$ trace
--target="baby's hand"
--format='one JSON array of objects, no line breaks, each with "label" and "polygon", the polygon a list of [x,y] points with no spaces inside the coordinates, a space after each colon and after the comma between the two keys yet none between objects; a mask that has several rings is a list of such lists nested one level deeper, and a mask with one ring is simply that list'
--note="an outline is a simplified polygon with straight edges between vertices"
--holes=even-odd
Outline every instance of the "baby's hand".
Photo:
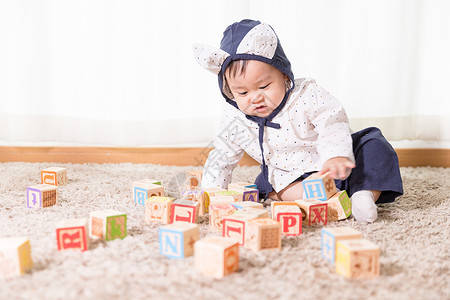
[{"label": "baby's hand", "polygon": [[355,164],[351,162],[348,158],[344,157],[335,157],[330,159],[325,162],[321,171],[319,171],[319,174],[323,174],[329,171],[331,172],[330,176],[334,179],[339,179],[343,180],[345,179],[350,175],[351,171],[355,166]]}]

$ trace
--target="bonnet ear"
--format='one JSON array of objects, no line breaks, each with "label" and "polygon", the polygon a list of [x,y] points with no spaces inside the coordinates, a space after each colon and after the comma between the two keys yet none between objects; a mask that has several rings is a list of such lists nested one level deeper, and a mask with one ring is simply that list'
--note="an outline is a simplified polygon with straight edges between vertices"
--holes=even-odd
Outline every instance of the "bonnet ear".
[{"label": "bonnet ear", "polygon": [[228,53],[218,48],[215,48],[207,45],[201,44],[194,44],[193,47],[194,54],[197,61],[202,67],[217,75],[221,70],[222,65],[226,58],[230,56]]}]

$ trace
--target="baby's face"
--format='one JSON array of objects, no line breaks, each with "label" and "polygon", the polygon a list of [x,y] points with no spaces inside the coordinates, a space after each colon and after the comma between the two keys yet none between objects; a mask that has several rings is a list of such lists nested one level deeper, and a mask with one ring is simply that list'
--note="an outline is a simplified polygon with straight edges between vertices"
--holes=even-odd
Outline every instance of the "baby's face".
[{"label": "baby's face", "polygon": [[236,102],[240,110],[246,114],[261,117],[266,117],[271,114],[274,110],[282,101],[286,91],[286,86],[285,82],[289,78],[274,67],[266,63],[255,60],[249,60],[245,72],[241,73],[234,77],[230,76],[229,72],[226,72],[226,79]]}]

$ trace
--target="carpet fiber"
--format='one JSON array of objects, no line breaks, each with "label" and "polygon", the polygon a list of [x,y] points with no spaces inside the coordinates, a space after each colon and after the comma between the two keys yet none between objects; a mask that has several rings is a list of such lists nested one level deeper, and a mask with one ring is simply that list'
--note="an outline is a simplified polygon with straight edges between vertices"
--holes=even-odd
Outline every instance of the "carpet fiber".
[{"label": "carpet fiber", "polygon": [[[34,265],[32,272],[18,278],[0,281],[0,299],[225,299],[393,299],[450,299],[450,223],[449,219],[450,205],[450,168],[401,168],[406,193],[394,203],[379,206],[379,218],[374,224],[359,224],[351,217],[344,221],[331,223],[327,226],[350,226],[362,232],[364,237],[381,246],[380,277],[368,280],[348,280],[336,273],[333,266],[322,259],[320,251],[320,227],[304,228],[300,237],[282,237],[282,251],[265,250],[256,253],[246,249],[240,249],[240,266],[239,271],[220,280],[207,278],[195,270],[193,257],[180,260],[173,260],[160,255],[157,235],[158,225],[144,223],[144,207],[135,205],[131,199],[131,182],[145,178],[160,179],[168,188],[170,196],[174,196],[185,172],[193,167],[176,167],[142,164],[57,164],[1,163],[0,168],[0,219],[1,237],[27,236],[30,240]],[[128,216],[128,236],[122,240],[92,242],[90,251],[83,252],[57,251],[55,225],[62,219],[88,217],[89,212],[108,208],[124,211]],[[67,167],[68,184],[59,189],[60,205],[38,210],[26,208],[26,187],[40,182],[40,170],[53,166]],[[252,181],[258,173],[259,167],[238,167],[234,173],[234,181]],[[201,238],[211,234],[206,216],[200,222]]]}]

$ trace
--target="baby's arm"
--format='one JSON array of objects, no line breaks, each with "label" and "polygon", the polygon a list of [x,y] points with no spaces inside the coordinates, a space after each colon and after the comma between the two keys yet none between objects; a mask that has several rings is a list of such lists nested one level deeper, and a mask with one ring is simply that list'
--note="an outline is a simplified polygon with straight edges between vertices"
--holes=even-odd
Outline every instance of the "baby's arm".
[{"label": "baby's arm", "polygon": [[352,170],[355,166],[355,164],[346,157],[334,157],[332,158],[327,160],[324,164],[321,171],[320,170],[319,174],[322,174],[326,172],[331,171],[331,172],[330,176],[334,179],[339,179],[343,180],[347,178],[350,174]]}]

